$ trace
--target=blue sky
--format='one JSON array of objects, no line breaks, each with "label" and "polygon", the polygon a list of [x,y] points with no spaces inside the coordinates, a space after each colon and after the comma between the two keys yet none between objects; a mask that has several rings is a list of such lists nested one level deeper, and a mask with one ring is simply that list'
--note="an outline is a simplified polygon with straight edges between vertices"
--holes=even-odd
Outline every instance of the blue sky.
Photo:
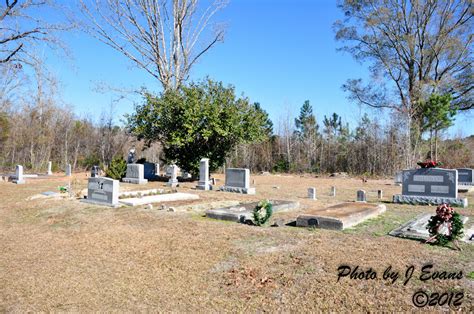
[{"label": "blue sky", "polygon": [[[280,118],[295,117],[304,101],[309,99],[319,123],[324,116],[337,112],[353,128],[362,114],[371,111],[348,101],[340,86],[349,78],[368,78],[367,65],[358,64],[350,55],[335,50],[340,44],[335,41],[332,24],[342,16],[333,0],[231,0],[228,6],[215,19],[228,25],[224,43],[219,44],[202,57],[191,73],[191,79],[199,79],[207,76],[234,85],[239,94],[243,93],[253,101],[260,102],[263,108],[268,111],[276,127]],[[101,82],[120,88],[135,89],[143,86],[157,93],[161,88],[159,82],[143,70],[136,68],[126,57],[84,33],[76,32],[62,37],[73,53],[73,59],[68,61],[51,54],[47,62],[62,83],[62,97],[68,106],[72,106],[77,114],[99,117],[102,111],[108,111],[112,102],[117,97],[112,93],[95,91],[94,86]],[[456,123],[448,132],[452,135],[461,134],[465,136],[474,134],[474,126],[470,121],[474,117],[473,113],[458,116]],[[125,99],[113,105],[117,122],[123,114],[133,112],[133,102],[141,99]]]}]

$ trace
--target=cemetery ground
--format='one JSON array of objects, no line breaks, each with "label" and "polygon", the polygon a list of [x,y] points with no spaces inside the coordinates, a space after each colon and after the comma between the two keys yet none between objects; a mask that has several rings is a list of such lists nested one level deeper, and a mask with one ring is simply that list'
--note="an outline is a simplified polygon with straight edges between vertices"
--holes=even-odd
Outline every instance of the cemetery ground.
[{"label": "cemetery ground", "polygon": [[[96,311],[100,310],[221,311],[300,311],[333,310],[344,311],[413,310],[412,295],[420,289],[434,293],[465,291],[460,311],[468,312],[474,311],[474,245],[460,243],[462,251],[423,244],[418,241],[389,236],[388,232],[422,213],[434,213],[436,206],[412,206],[391,203],[392,195],[402,191],[391,179],[370,180],[364,184],[359,178],[338,178],[291,175],[252,175],[257,191],[256,195],[194,190],[197,182],[181,183],[177,191],[198,194],[201,199],[168,203],[176,211],[160,210],[159,205],[112,208],[83,203],[77,200],[31,197],[45,191],[57,191],[58,187],[72,180],[74,192],[86,188],[86,174],[74,174],[72,179],[58,175],[45,179],[30,179],[23,186],[0,181],[0,311]],[[265,199],[292,200],[300,202],[301,207],[321,209],[341,202],[354,200],[358,189],[368,190],[368,203],[382,202],[388,207],[386,212],[353,228],[340,231],[294,227],[290,225],[306,208],[276,213],[270,221],[282,220],[289,224],[278,227],[258,227],[202,217],[206,209]],[[337,269],[343,263],[364,271],[371,268],[378,273],[376,280],[351,280],[347,277],[338,280]],[[433,271],[463,272],[462,280],[420,280],[421,266],[433,263]],[[474,223],[474,193],[461,195],[469,200],[469,207],[456,209],[462,214],[470,217],[468,225]],[[121,183],[121,190],[167,188],[164,182],[149,182],[146,186]],[[381,277],[388,266],[400,273],[400,278],[394,283]],[[410,264],[416,267],[413,278],[404,286],[405,271]],[[314,201],[307,199],[307,187],[316,187],[318,200]],[[329,196],[332,185],[337,187],[337,197]],[[384,198],[377,200],[377,189],[383,189]],[[223,175],[217,175],[217,186],[223,185]]]}]

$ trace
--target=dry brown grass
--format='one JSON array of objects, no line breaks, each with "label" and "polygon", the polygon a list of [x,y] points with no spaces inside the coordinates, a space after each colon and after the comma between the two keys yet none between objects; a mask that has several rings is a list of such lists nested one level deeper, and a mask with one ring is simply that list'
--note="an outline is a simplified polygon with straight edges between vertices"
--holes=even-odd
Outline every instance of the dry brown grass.
[{"label": "dry brown grass", "polygon": [[[387,203],[388,211],[378,218],[343,232],[286,227],[262,228],[207,219],[195,212],[169,212],[156,210],[146,210],[142,207],[113,209],[81,203],[76,200],[42,200],[24,201],[27,197],[65,185],[68,179],[57,177],[43,180],[28,180],[26,185],[19,186],[9,183],[0,183],[0,311],[200,311],[297,311],[335,310],[340,311],[410,311],[415,309],[410,298],[419,287],[434,292],[465,290],[461,312],[473,312],[474,281],[466,276],[474,270],[474,248],[464,243],[462,253],[448,248],[433,247],[414,241],[390,237],[385,233],[421,212],[433,212],[434,206],[404,206]],[[356,190],[362,187],[369,191],[383,188],[386,201],[401,190],[388,180],[370,181],[364,184],[359,180],[285,176],[255,176],[257,196],[236,195],[231,193],[194,191],[192,183],[187,183],[178,189],[184,192],[199,193],[202,199],[192,204],[227,200],[252,201],[264,198],[296,200],[308,208],[322,208],[336,203],[355,199]],[[364,281],[343,279],[337,284],[337,267],[342,264],[359,265],[365,269],[372,267],[380,278],[387,265],[402,272],[411,264],[418,267],[414,275],[418,277],[421,266],[431,261],[438,270],[462,270],[465,275],[462,280],[445,282],[412,280],[405,287],[400,281],[393,285],[384,280]],[[306,200],[306,189],[311,186],[318,188],[318,202]],[[278,214],[274,217],[293,221],[301,210]],[[85,175],[75,175],[79,182],[76,189],[85,188]],[[473,205],[460,211],[474,220]],[[331,185],[338,186],[337,198],[329,197]],[[163,187],[164,183],[152,182],[145,189]],[[145,187],[122,184],[122,188],[138,190]],[[376,201],[376,193],[369,195],[369,201]],[[184,209],[185,202],[171,204]],[[468,200],[472,205],[474,200],[471,195]]]}]

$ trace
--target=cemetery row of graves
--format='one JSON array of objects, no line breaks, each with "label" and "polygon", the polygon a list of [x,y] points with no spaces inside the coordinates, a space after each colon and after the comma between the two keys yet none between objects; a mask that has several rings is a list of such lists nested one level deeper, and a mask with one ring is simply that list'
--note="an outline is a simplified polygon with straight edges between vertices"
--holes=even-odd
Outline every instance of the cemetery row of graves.
[{"label": "cemetery row of graves", "polygon": [[[149,205],[152,209],[154,204],[161,204],[169,202],[193,200],[199,199],[199,194],[183,193],[176,190],[180,183],[179,179],[190,181],[191,175],[183,171],[179,177],[180,168],[174,164],[166,167],[165,173],[161,176],[159,163],[138,164],[129,158],[125,177],[121,181],[102,176],[98,165],[92,168],[87,185],[87,194],[82,196],[79,201],[97,205],[115,207]],[[394,179],[394,184],[402,187],[401,194],[393,194],[392,203],[419,205],[444,205],[464,208],[468,207],[468,199],[460,194],[474,191],[474,169],[465,168],[455,169],[446,169],[435,167],[423,167],[418,169],[404,170],[397,173]],[[386,212],[386,205],[379,203],[367,203],[367,191],[359,189],[354,197],[355,202],[347,202],[321,209],[314,210],[310,208],[303,215],[299,215],[295,220],[296,226],[340,230],[351,227]],[[251,182],[250,170],[243,168],[227,168],[225,172],[225,185],[217,186],[215,178],[211,178],[209,170],[209,158],[203,158],[200,163],[199,178],[194,190],[227,192],[254,195],[258,192]],[[251,224],[258,224],[259,215],[265,208],[253,202],[224,208],[206,210],[205,217]],[[392,235],[428,240],[429,236],[427,225],[431,215],[424,215],[391,232]],[[52,163],[48,162],[47,174],[24,174],[22,165],[16,165],[16,173],[7,178],[15,184],[25,184],[27,180],[52,175]],[[120,184],[147,185],[149,181],[167,180],[166,185],[169,189],[146,189],[131,193],[121,191]],[[283,210],[287,211],[301,206],[298,202],[286,200],[269,200],[268,203],[271,209],[263,223],[275,212]],[[314,201],[318,199],[317,187],[307,187],[307,198]],[[474,229],[466,230],[464,239],[468,242],[474,241]],[[72,177],[71,165],[67,164],[65,171],[65,177]],[[375,190],[377,200],[383,200],[383,189]],[[336,186],[331,186],[330,196],[336,197]],[[62,189],[72,195],[70,183]],[[46,194],[52,196],[60,193],[48,192]],[[412,227],[415,225],[419,227],[415,233]],[[463,222],[467,221],[468,217],[463,217]]]},{"label": "cemetery row of graves", "polygon": [[[470,274],[474,236],[472,205],[474,186],[474,168],[446,169],[435,167],[401,170],[391,179],[360,179],[345,177],[324,177],[253,173],[247,168],[227,168],[224,174],[210,172],[210,160],[205,158],[200,161],[198,181],[174,164],[144,163],[128,160],[125,178],[118,180],[110,179],[97,165],[87,173],[71,171],[70,164],[62,171],[53,171],[55,165],[51,161],[45,173],[28,173],[18,164],[15,173],[2,175],[2,198],[9,207],[3,206],[4,254],[0,264],[7,271],[1,276],[7,287],[3,293],[5,309],[44,309],[96,310],[115,307],[132,309],[137,307],[173,310],[200,306],[217,309],[259,310],[264,303],[271,310],[296,308],[303,305],[308,309],[332,308],[332,299],[347,309],[413,309],[411,295],[418,289],[440,292],[464,293],[460,308],[467,311],[472,303]],[[462,271],[462,279],[454,281],[413,281],[407,286],[402,284],[385,286],[378,281],[354,280],[348,275],[338,282],[337,269],[343,265],[378,270],[380,278],[384,269],[389,266],[402,270],[413,264],[417,273],[425,263],[433,263],[436,270]],[[377,291],[377,301],[373,302],[371,290]],[[441,244],[434,248],[425,242]],[[355,295],[361,300],[352,304]],[[26,278],[35,278],[33,283]]]}]

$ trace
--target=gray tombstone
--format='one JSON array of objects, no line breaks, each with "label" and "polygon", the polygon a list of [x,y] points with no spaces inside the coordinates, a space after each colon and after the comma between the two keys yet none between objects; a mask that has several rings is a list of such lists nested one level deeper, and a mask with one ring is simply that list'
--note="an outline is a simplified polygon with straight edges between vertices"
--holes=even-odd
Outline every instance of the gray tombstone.
[{"label": "gray tombstone", "polygon": [[225,186],[220,188],[222,191],[242,193],[245,194],[255,194],[255,188],[250,187],[250,170],[245,168],[227,168],[225,175]]},{"label": "gray tombstone", "polygon": [[395,174],[394,181],[395,185],[400,186],[402,185],[403,179],[403,172],[398,172]]},{"label": "gray tombstone", "polygon": [[366,202],[367,200],[366,195],[366,191],[362,190],[358,190],[357,193],[357,202]]},{"label": "gray tombstone", "polygon": [[310,188],[308,188],[308,198],[312,200],[316,200],[317,199],[316,196],[317,196],[316,193],[316,188],[312,187]]},{"label": "gray tombstone", "polygon": [[72,169],[71,164],[67,164],[65,170],[66,177],[67,176],[71,176],[72,174]]},{"label": "gray tombstone", "polygon": [[402,195],[393,195],[393,202],[398,203],[423,204],[430,204],[437,205],[445,203],[448,204],[462,206],[467,206],[467,199],[458,198],[458,175],[457,170],[453,169],[429,168],[419,168],[421,169],[409,170],[403,170],[403,176]]},{"label": "gray tombstone", "polygon": [[204,158],[200,160],[200,165],[199,180],[198,185],[195,187],[200,190],[210,190],[211,186],[209,178],[209,160],[208,158]]},{"label": "gray tombstone", "polygon": [[96,177],[88,179],[88,186],[87,199],[80,200],[84,202],[115,207],[119,207],[119,182],[120,181],[105,177]]},{"label": "gray tombstone", "polygon": [[170,178],[168,182],[167,181],[167,186],[171,187],[173,188],[178,186],[179,184],[178,179],[177,181],[178,171],[178,166],[174,165],[172,165],[169,167],[170,171]]},{"label": "gray tombstone", "polygon": [[126,177],[122,179],[123,182],[135,184],[145,184],[149,181],[148,180],[144,178],[144,165],[142,164],[127,164],[127,166]]},{"label": "gray tombstone", "polygon": [[377,195],[378,199],[382,199],[383,197],[383,190],[377,190]]},{"label": "gray tombstone", "polygon": [[47,175],[52,175],[52,163],[53,162],[49,161],[47,167]]},{"label": "gray tombstone", "polygon": [[23,167],[22,165],[18,165],[16,166],[15,175],[15,180],[14,178],[13,183],[20,184],[25,184],[25,182],[23,172]]},{"label": "gray tombstone", "polygon": [[331,190],[330,196],[331,196],[335,197],[336,195],[336,188],[337,187],[333,186],[332,185]]},{"label": "gray tombstone", "polygon": [[474,169],[466,168],[459,168],[458,170],[457,168],[458,174],[458,184],[463,185],[474,185]]},{"label": "gray tombstone", "polygon": [[96,165],[92,167],[91,170],[91,177],[96,178],[94,177],[99,177],[100,170],[99,166]]}]

